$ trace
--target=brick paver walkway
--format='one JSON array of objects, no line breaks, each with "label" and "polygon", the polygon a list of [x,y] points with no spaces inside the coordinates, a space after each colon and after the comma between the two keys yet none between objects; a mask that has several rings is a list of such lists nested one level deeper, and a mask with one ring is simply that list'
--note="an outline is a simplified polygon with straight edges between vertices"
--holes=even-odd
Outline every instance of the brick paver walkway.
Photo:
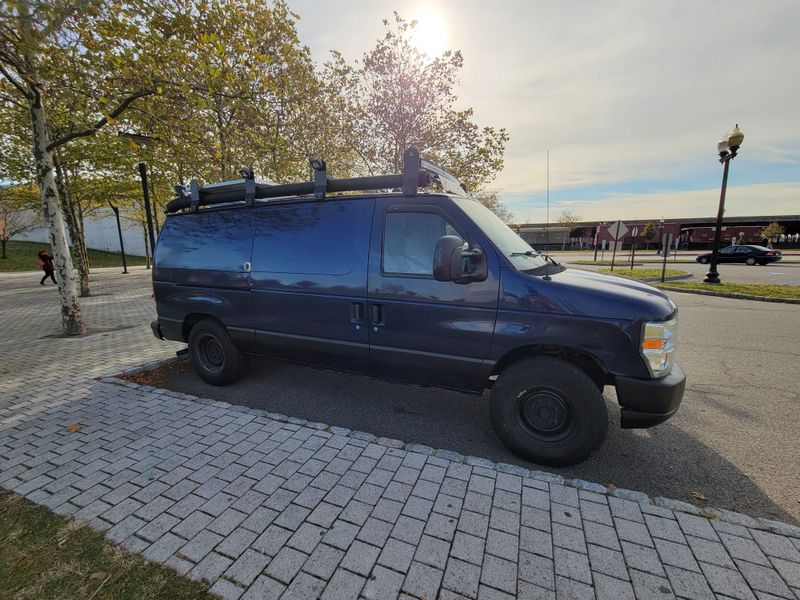
[{"label": "brick paver walkway", "polygon": [[[111,375],[171,356],[178,346],[155,341],[147,326],[154,312],[146,272],[124,276],[102,272],[94,278],[97,296],[82,302],[94,335],[81,339],[46,338],[60,329],[54,289],[42,289],[31,275],[0,275],[1,326],[4,340],[0,354],[0,484],[58,512],[85,520],[127,549],[213,583],[212,590],[225,598],[445,598],[715,598],[800,600],[800,528],[711,509],[703,515],[693,506],[536,472],[320,424],[122,382]],[[82,424],[76,432],[66,430],[73,422]]]}]

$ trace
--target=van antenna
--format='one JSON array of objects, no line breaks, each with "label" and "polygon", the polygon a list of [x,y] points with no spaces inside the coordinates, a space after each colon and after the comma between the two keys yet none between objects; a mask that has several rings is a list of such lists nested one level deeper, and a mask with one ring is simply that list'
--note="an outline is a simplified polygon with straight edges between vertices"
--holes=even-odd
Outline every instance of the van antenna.
[{"label": "van antenna", "polygon": [[549,266],[550,262],[549,257],[549,186],[549,150],[547,150],[546,171],[546,219],[545,232],[546,236],[545,243],[545,274],[543,279],[547,281],[551,280],[549,273]]}]

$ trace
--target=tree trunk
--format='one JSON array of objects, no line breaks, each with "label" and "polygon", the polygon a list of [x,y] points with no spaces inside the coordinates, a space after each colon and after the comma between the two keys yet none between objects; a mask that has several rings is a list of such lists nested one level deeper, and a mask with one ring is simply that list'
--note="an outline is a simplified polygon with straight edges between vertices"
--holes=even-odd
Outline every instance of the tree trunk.
[{"label": "tree trunk", "polygon": [[6,259],[7,258],[6,251],[6,241],[7,240],[4,239],[0,240],[0,244],[2,247],[2,259]]},{"label": "tree trunk", "polygon": [[63,168],[62,169],[57,152],[54,158],[54,162],[56,173],[56,184],[72,242],[74,259],[79,273],[80,291],[80,297],[87,297],[91,295],[89,276],[89,267],[83,231],[79,224],[72,197],[69,191]]},{"label": "tree trunk", "polygon": [[50,143],[44,106],[40,89],[34,89],[29,105],[32,127],[33,150],[45,220],[48,225],[52,250],[58,276],[58,286],[64,331],[68,335],[85,335],[86,330],[75,284],[72,261],[67,243],[64,220],[59,202],[54,170],[53,151],[46,149]]},{"label": "tree trunk", "polygon": [[149,240],[147,228],[146,224],[143,223],[143,228],[144,242],[146,262],[146,269],[150,271],[151,265],[151,260],[150,253]]}]

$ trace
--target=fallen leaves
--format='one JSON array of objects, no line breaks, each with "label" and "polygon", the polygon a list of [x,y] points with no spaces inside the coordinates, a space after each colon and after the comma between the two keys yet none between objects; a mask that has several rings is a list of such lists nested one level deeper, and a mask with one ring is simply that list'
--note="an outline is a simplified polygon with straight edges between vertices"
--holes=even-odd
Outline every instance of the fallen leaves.
[{"label": "fallen leaves", "polygon": [[692,491],[691,494],[694,498],[700,501],[707,501],[707,499],[701,492],[697,491]]},{"label": "fallen leaves", "polygon": [[71,433],[74,432],[80,431],[82,429],[83,425],[79,423],[73,423],[66,426],[66,431]]}]

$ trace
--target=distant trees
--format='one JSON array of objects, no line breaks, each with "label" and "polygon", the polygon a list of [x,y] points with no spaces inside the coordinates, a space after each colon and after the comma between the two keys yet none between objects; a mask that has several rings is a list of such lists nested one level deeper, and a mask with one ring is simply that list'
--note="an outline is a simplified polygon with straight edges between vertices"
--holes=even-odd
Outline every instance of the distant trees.
[{"label": "distant trees", "polygon": [[574,214],[568,210],[563,210],[557,219],[558,224],[565,228],[562,246],[563,251],[565,248],[571,232],[582,219],[579,215]]},{"label": "distant trees", "polygon": [[499,198],[497,191],[491,191],[485,190],[474,194],[474,197],[486,207],[491,210],[502,220],[507,223],[513,222],[515,216],[513,212],[509,210]]},{"label": "distant trees", "polygon": [[763,229],[760,234],[762,238],[768,240],[769,243],[774,243],[779,237],[785,233],[785,228],[777,222],[772,222]]},{"label": "distant trees", "polygon": [[651,222],[645,225],[642,232],[642,236],[644,237],[646,244],[646,249],[648,249],[650,241],[654,239],[657,233],[657,229],[655,223]]}]

